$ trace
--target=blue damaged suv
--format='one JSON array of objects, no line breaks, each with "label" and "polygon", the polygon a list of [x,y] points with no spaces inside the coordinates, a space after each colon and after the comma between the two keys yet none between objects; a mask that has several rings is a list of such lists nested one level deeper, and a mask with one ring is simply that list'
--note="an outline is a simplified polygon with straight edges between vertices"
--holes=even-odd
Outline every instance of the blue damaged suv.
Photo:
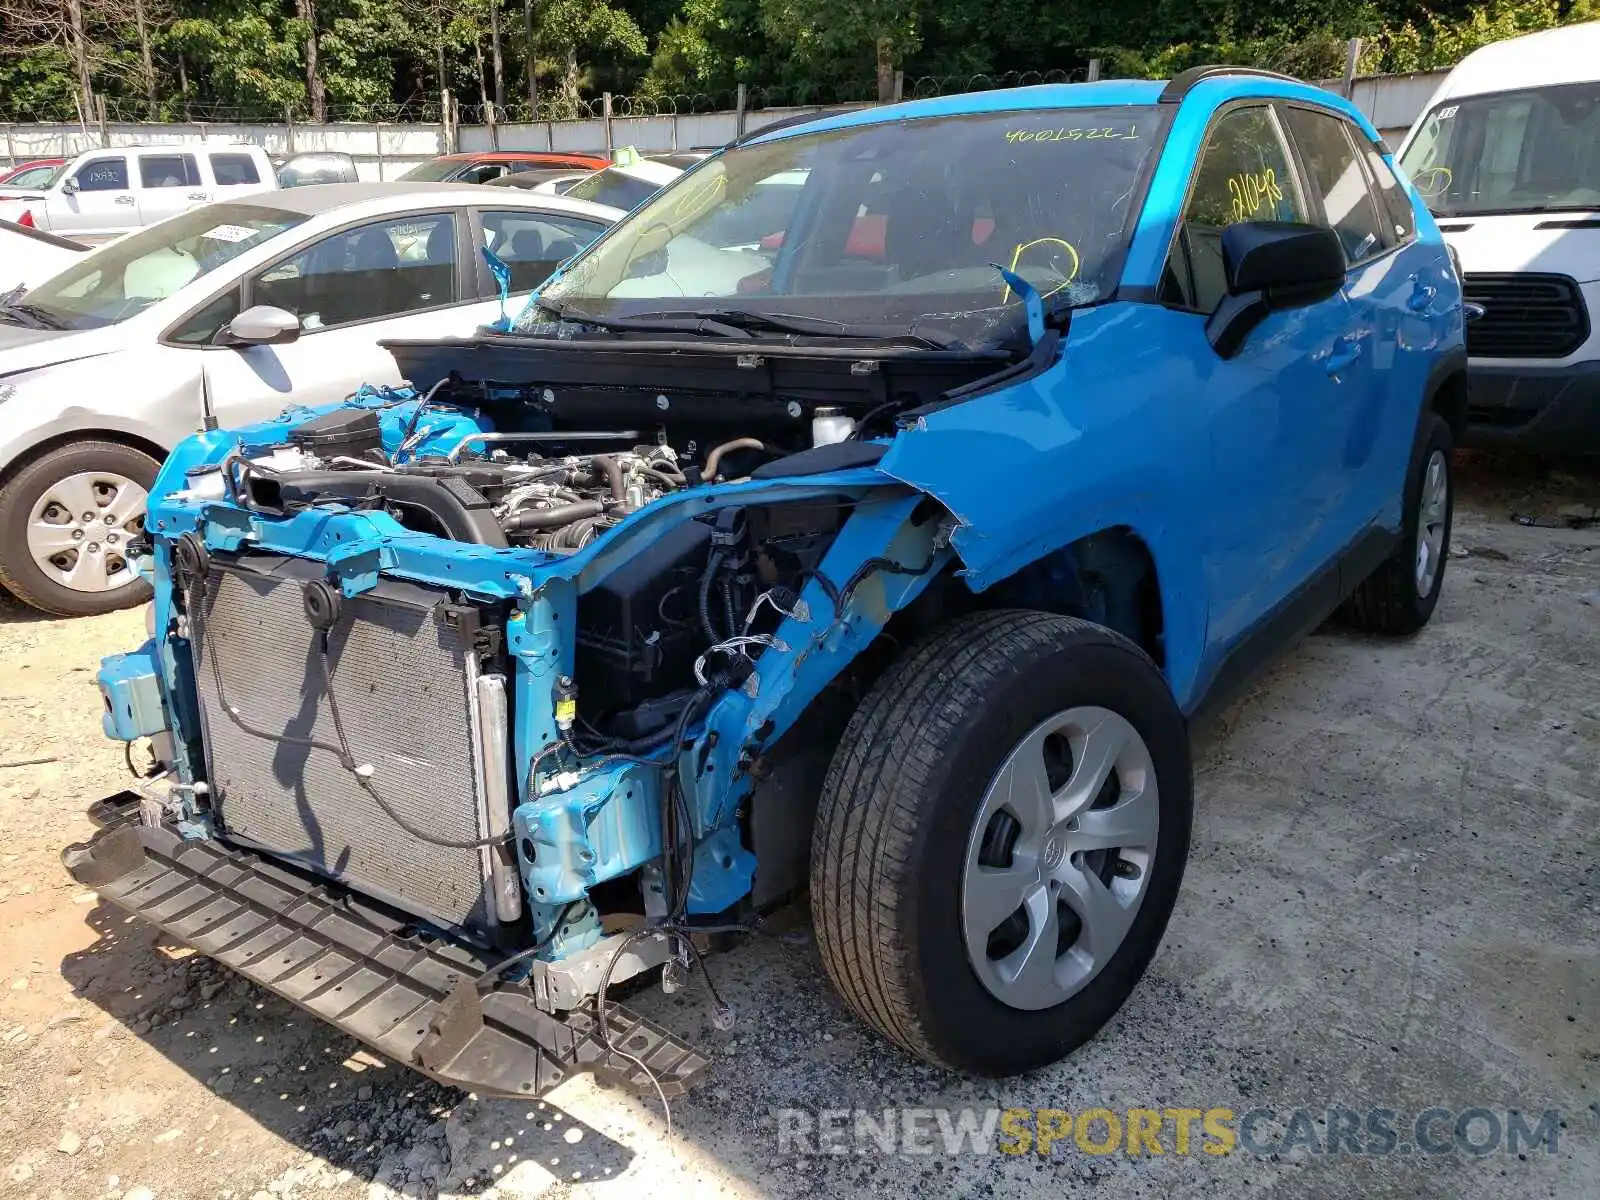
[{"label": "blue damaged suv", "polygon": [[866,1026],[927,1061],[998,1076],[1048,1064],[1092,1036],[1124,1002],[1152,959],[1178,896],[1192,822],[1188,724],[1336,609],[1360,629],[1411,635],[1431,617],[1449,554],[1452,438],[1466,410],[1459,279],[1433,222],[1359,112],[1324,90],[1257,72],[1206,67],[1174,79],[999,91],[806,119],[757,131],[685,174],[555,275],[523,312],[470,339],[390,343],[408,384],[240,430],[206,429],[173,452],[151,494],[144,563],[155,583],[150,642],[103,664],[104,727],[150,764],[135,790],[97,803],[98,834],[63,854],[78,881],[401,1062],[482,1094],[533,1096],[575,1070],[677,1090],[707,1067],[707,1055],[607,996],[613,984],[655,969],[668,991],[699,982],[726,1029],[708,949],[807,889],[825,971]]}]

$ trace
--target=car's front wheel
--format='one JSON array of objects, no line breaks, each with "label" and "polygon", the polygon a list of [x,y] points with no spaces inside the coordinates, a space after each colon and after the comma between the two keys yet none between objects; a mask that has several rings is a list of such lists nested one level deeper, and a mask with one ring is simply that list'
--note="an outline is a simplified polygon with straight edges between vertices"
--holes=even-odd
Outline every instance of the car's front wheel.
[{"label": "car's front wheel", "polygon": [[149,585],[134,572],[128,544],[141,533],[149,492],[160,466],[155,459],[133,448],[112,442],[85,440],[57,447],[22,467],[0,489],[0,583],[25,604],[62,616],[95,615],[142,602],[150,595]]},{"label": "car's front wheel", "polygon": [[1100,626],[1051,614],[1003,610],[953,622],[905,654],[873,688],[851,721],[824,782],[813,845],[810,899],[823,961],[837,988],[862,1021],[905,1049],[935,1063],[989,1075],[1016,1074],[1057,1060],[1093,1035],[1124,1003],[1154,954],[1175,902],[1190,838],[1192,780],[1185,723],[1159,670],[1137,646]]}]

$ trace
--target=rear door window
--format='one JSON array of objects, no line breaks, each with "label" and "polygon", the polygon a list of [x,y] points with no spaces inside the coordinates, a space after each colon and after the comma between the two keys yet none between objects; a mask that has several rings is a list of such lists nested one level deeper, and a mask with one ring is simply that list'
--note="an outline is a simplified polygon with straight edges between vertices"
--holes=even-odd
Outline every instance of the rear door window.
[{"label": "rear door window", "polygon": [[1348,122],[1329,113],[1293,106],[1285,110],[1286,121],[1313,189],[1318,193],[1325,221],[1339,236],[1350,266],[1360,265],[1395,243],[1393,235],[1385,236],[1386,219],[1380,220],[1380,208],[1351,140]]},{"label": "rear door window", "polygon": [[409,215],[371,223],[334,233],[255,276],[251,282],[251,303],[279,307],[299,316],[303,330],[309,331],[441,306],[458,301],[456,224],[451,213]]},{"label": "rear door window", "polygon": [[543,282],[561,263],[584,248],[604,231],[605,226],[597,222],[565,215],[528,211],[490,211],[482,214],[485,245],[511,270],[510,291],[530,291]]},{"label": "rear door window", "polygon": [[255,161],[250,155],[239,153],[213,153],[208,156],[216,186],[234,186],[259,184],[261,181]]},{"label": "rear door window", "polygon": [[170,155],[139,155],[140,185],[146,189],[189,187],[199,186],[200,181],[196,160],[192,154],[174,154]]}]

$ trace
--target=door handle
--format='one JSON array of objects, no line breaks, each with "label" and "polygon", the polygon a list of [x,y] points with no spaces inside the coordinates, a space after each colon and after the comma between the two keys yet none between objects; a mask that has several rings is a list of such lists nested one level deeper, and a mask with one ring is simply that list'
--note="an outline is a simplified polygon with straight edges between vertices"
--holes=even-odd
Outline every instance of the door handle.
[{"label": "door handle", "polygon": [[188,194],[187,198],[194,201],[204,201],[209,198],[207,193],[203,192],[192,192]]},{"label": "door handle", "polygon": [[131,205],[135,203],[135,198],[130,195],[119,195],[114,198],[114,204]]},{"label": "door handle", "polygon": [[1433,302],[1438,294],[1438,289],[1430,285],[1418,281],[1415,286],[1408,301],[1408,307],[1413,313],[1424,314],[1431,312]]},{"label": "door handle", "polygon": [[1326,372],[1331,377],[1336,379],[1357,362],[1362,352],[1362,341],[1356,338],[1342,338],[1337,342],[1325,361]]}]

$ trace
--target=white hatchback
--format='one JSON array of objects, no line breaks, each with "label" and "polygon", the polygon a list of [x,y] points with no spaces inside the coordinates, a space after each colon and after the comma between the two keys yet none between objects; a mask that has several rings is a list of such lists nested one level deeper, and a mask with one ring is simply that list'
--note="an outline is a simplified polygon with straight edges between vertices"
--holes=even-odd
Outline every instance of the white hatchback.
[{"label": "white hatchback", "polygon": [[167,450],[199,426],[205,396],[223,428],[275,417],[288,404],[338,401],[363,384],[401,383],[395,362],[379,339],[467,335],[500,316],[499,286],[481,252],[485,246],[509,267],[514,316],[528,293],[623,214],[614,208],[564,198],[464,184],[353,184],[310,185],[197,208],[86,253],[63,272],[29,291],[0,296],[0,584],[34,607],[69,616],[101,612],[140,601],[147,590],[131,568],[126,544],[140,529],[148,489]]}]

